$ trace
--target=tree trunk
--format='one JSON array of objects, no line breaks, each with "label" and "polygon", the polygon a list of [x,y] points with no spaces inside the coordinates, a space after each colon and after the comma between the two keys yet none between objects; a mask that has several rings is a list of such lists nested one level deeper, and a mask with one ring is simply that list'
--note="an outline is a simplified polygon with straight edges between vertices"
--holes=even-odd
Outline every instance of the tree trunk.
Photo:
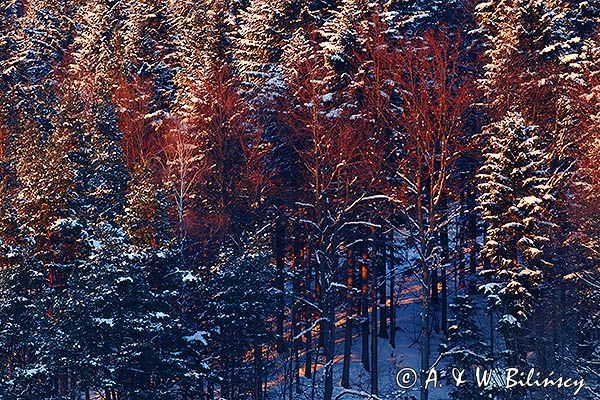
[{"label": "tree trunk", "polygon": [[379,290],[380,317],[379,332],[379,337],[386,339],[390,337],[388,336],[387,317],[387,277],[387,246],[385,234],[381,233],[379,236],[380,248],[380,252],[378,261],[379,265],[379,278],[377,282]]},{"label": "tree trunk", "polygon": [[427,373],[429,369],[430,337],[431,332],[430,329],[430,314],[429,293],[427,284],[430,280],[428,267],[424,264],[422,274],[423,282],[427,285],[423,288],[422,301],[423,302],[422,309],[421,334],[422,347],[421,345],[421,354],[420,369],[421,383],[420,400],[428,400],[428,391],[425,387],[425,382],[427,377]]},{"label": "tree trunk", "polygon": [[303,317],[305,324],[306,329],[305,336],[305,367],[304,374],[305,378],[310,379],[312,376],[312,332],[309,328],[311,323],[308,317],[306,309],[303,309]]},{"label": "tree trunk", "polygon": [[[326,363],[325,367],[324,392],[324,400],[332,400],[333,394],[333,367],[334,357],[335,335],[335,311],[332,303],[332,299],[328,299],[327,302],[328,314],[328,320],[326,324],[327,328],[325,343],[325,355]],[[329,294],[327,297],[331,297]]]},{"label": "tree trunk", "polygon": [[269,354],[267,351],[266,356],[266,362],[263,363],[263,369],[262,373],[263,379],[263,391],[262,389],[263,398],[266,393],[268,393],[268,374],[264,371],[266,371],[265,365],[268,365],[269,363]]},{"label": "tree trunk", "polygon": [[371,366],[371,395],[378,396],[378,335],[376,334],[377,328],[377,322],[378,304],[377,293],[378,275],[375,269],[373,268],[371,276],[371,311],[372,316],[371,323]]},{"label": "tree trunk", "polygon": [[[310,315],[305,305],[303,308],[303,316],[305,331],[305,367],[304,376],[309,380],[312,376],[312,332],[310,328],[311,324],[311,320],[308,315]],[[312,266],[310,253],[307,247],[305,251],[305,266],[306,274],[304,295],[308,296],[311,288],[312,274],[311,272]]]},{"label": "tree trunk", "polygon": [[392,231],[389,251],[390,269],[390,315],[390,346],[395,349],[396,343],[396,316],[395,293],[395,269],[396,267],[394,250],[395,252],[394,234]]},{"label": "tree trunk", "polygon": [[300,390],[299,361],[299,347],[301,343],[301,339],[299,338],[300,332],[299,320],[298,303],[296,299],[300,296],[300,282],[299,284],[300,261],[302,257],[300,242],[296,229],[293,239],[292,254],[292,263],[291,265],[293,277],[292,288],[293,286],[293,298],[291,314],[291,318],[292,328],[291,333],[292,337],[290,341],[292,344],[292,360],[291,369],[293,370],[292,374],[292,380],[291,384],[295,384],[297,394]]},{"label": "tree trunk", "polygon": [[283,352],[285,309],[285,273],[284,269],[285,245],[285,227],[282,214],[280,214],[276,217],[272,241],[273,255],[275,259],[277,275],[277,279],[276,286],[280,293],[279,308],[277,312],[276,323],[277,344],[276,348],[279,353]]},{"label": "tree trunk", "polygon": [[[431,295],[429,306],[430,310],[429,318],[430,316],[430,324],[437,334],[439,331],[439,325],[437,317],[439,299],[438,284],[439,286],[438,273],[438,267],[437,263],[433,263],[430,271],[431,289],[430,291]],[[438,237],[440,235],[435,235]]]},{"label": "tree trunk", "polygon": [[459,231],[458,235],[459,259],[458,270],[455,274],[455,293],[458,293],[458,289],[464,287],[465,261],[465,209],[466,205],[465,200],[465,190],[461,190],[460,195],[459,223],[458,225]]},{"label": "tree trunk", "polygon": [[493,312],[491,309],[489,312],[489,316],[490,336],[490,358],[492,361],[492,365],[493,367],[495,362],[494,355],[494,347],[495,343],[494,334],[495,329],[494,326],[494,317]]},{"label": "tree trunk", "polygon": [[325,365],[324,390],[324,400],[332,400],[333,394],[333,370],[335,343],[335,308],[333,294],[330,287],[330,283],[334,275],[333,270],[337,267],[338,261],[333,257],[319,266],[320,274],[321,286],[323,290],[323,309],[325,313],[325,318],[322,325],[324,329],[323,334],[325,357],[326,362]]},{"label": "tree trunk", "polygon": [[366,245],[362,244],[363,247],[361,257],[361,334],[362,338],[361,361],[364,368],[368,371],[370,370],[369,363],[369,319],[368,306],[369,302],[368,295],[368,275]]},{"label": "tree trunk", "polygon": [[438,285],[438,274],[437,265],[433,265],[431,269],[431,296],[430,300],[431,306],[433,313],[437,313],[437,307],[439,298]]},{"label": "tree trunk", "polygon": [[[430,321],[431,317],[430,313],[431,311],[430,297],[432,281],[431,277],[428,257],[422,257],[421,262],[421,277],[423,286],[421,296],[422,303],[421,340],[420,380],[421,384],[420,391],[420,400],[428,400],[428,391],[425,386],[426,379],[429,368],[430,345],[431,325]],[[421,254],[426,255],[431,254],[431,243],[425,241],[424,224],[419,225],[421,242]],[[430,221],[432,221],[432,210],[430,209]],[[419,215],[418,219],[422,222],[422,217]],[[417,202],[419,210],[422,206]]]},{"label": "tree trunk", "polygon": [[346,298],[347,302],[346,307],[346,319],[345,323],[344,346],[343,368],[342,372],[341,385],[344,388],[350,388],[350,382],[349,384],[350,374],[351,353],[352,341],[352,328],[354,308],[352,292],[353,286],[354,263],[353,260],[352,250],[348,250],[347,259],[347,293]]},{"label": "tree trunk", "polygon": [[262,348],[255,338],[254,349],[255,373],[255,382],[254,397],[253,395],[254,400],[262,400],[262,386],[263,376],[262,353]]},{"label": "tree trunk", "polygon": [[449,249],[448,226],[445,222],[447,221],[447,198],[444,196],[441,200],[441,211],[443,224],[440,231],[441,262],[441,291],[442,289],[441,298],[441,321],[442,331],[445,335],[447,332],[447,278],[446,274],[447,268]]},{"label": "tree trunk", "polygon": [[475,211],[475,189],[471,184],[466,195],[468,213],[467,224],[467,231],[470,251],[469,256],[469,293],[473,294],[476,293],[476,268],[478,248],[477,237],[477,223]]},{"label": "tree trunk", "polygon": [[[324,310],[323,297],[321,281],[321,272],[315,267],[315,292],[316,298],[321,310]],[[317,311],[315,314],[317,320],[320,320],[317,325],[318,327],[318,348],[323,348],[325,344],[325,329],[326,331],[325,322],[321,318],[321,314]]]},{"label": "tree trunk", "polygon": [[209,381],[208,384],[207,393],[208,399],[212,400],[215,398],[214,391],[214,387],[213,383]]}]

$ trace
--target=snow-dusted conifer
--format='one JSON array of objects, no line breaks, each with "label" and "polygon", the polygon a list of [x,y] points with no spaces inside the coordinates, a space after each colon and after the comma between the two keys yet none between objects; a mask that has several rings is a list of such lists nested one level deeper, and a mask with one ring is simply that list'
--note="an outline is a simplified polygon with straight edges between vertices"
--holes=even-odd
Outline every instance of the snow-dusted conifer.
[{"label": "snow-dusted conifer", "polygon": [[294,27],[300,11],[299,3],[295,0],[276,1],[272,0],[252,0],[247,9],[242,12],[240,18],[240,36],[236,44],[235,58],[238,71],[249,95],[253,96],[259,107],[269,107],[275,97],[282,95],[283,85],[280,63],[284,41],[289,37],[290,32]]},{"label": "snow-dusted conifer", "polygon": [[[456,296],[453,303],[449,307],[452,316],[449,320],[448,335],[446,340],[441,347],[441,355],[452,367],[464,371],[465,384],[455,388],[450,392],[450,397],[455,400],[471,400],[477,398],[484,398],[483,392],[485,388],[478,387],[476,383],[475,368],[479,367],[483,369],[489,366],[488,346],[484,341],[479,324],[476,319],[479,314],[476,305],[471,296],[466,294]],[[448,378],[452,379],[451,374]]]},{"label": "snow-dusted conifer", "polygon": [[552,266],[544,250],[549,240],[549,233],[552,227],[548,205],[553,200],[551,182],[543,150],[540,146],[537,127],[526,124],[521,115],[511,112],[501,121],[489,127],[490,142],[479,177],[479,206],[485,226],[485,241],[481,255],[492,268],[484,273],[491,275],[501,302],[499,329],[506,336],[510,362],[520,362],[519,357],[523,356],[523,338],[524,326],[535,310],[536,303],[540,301],[540,286],[543,281],[544,270]]}]

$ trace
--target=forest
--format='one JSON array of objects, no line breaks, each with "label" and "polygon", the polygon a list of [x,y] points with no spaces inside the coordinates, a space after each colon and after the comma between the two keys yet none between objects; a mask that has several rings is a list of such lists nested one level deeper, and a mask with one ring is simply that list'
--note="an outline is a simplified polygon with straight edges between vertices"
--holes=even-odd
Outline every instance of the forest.
[{"label": "forest", "polygon": [[[0,399],[13,400],[448,400],[600,400],[600,0],[0,0]],[[500,372],[508,368],[585,381],[581,391],[553,386],[507,387]],[[494,371],[491,384],[477,385],[476,368]],[[454,370],[465,370],[465,383],[453,385]],[[440,371],[438,387],[426,385],[432,371]],[[400,374],[412,367],[415,377]]]}]

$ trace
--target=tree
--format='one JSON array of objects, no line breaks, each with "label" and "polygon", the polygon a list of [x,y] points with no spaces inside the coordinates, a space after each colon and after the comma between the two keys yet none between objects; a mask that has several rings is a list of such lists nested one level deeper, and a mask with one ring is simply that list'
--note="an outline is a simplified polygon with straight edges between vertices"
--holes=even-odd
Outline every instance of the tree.
[{"label": "tree", "polygon": [[492,281],[496,284],[495,293],[500,299],[501,316],[498,328],[505,337],[509,364],[514,365],[524,362],[526,321],[530,319],[537,303],[541,300],[540,285],[544,279],[544,272],[550,265],[544,251],[552,226],[547,206],[553,199],[552,177],[547,167],[544,152],[540,146],[537,127],[527,125],[520,114],[510,112],[502,121],[490,127],[490,146],[485,156],[485,162],[481,169],[479,205],[485,225],[485,239],[482,255],[494,269],[484,272],[493,275]]},{"label": "tree", "polygon": [[304,222],[307,239],[311,244],[314,254],[315,271],[318,277],[317,303],[319,309],[325,354],[325,399],[331,399],[333,388],[333,368],[335,333],[336,287],[341,284],[337,281],[341,245],[349,242],[355,230],[368,232],[373,224],[367,211],[371,205],[385,196],[378,196],[377,167],[381,159],[380,149],[375,148],[372,143],[362,141],[362,124],[358,120],[354,124],[344,123],[344,109],[339,106],[329,84],[332,77],[324,62],[324,57],[314,41],[308,39],[302,49],[307,56],[295,60],[287,81],[292,101],[286,108],[288,115],[287,124],[290,128],[290,140],[299,155],[306,184],[306,191],[296,213],[298,221]]},{"label": "tree", "polygon": [[[398,157],[399,169],[398,178],[403,182],[394,189],[396,200],[405,207],[401,215],[405,218],[408,244],[415,250],[420,271],[417,276],[422,287],[421,365],[422,383],[424,375],[429,370],[430,340],[432,324],[432,302],[430,298],[433,288],[438,282],[432,278],[437,275],[439,255],[436,251],[438,238],[443,226],[448,223],[448,214],[441,213],[449,185],[453,164],[461,148],[465,113],[471,102],[469,83],[460,68],[461,56],[460,48],[452,44],[450,33],[443,30],[439,32],[429,31],[421,38],[407,39],[396,61],[401,67],[396,77],[399,105],[404,111],[397,116],[399,131],[394,139],[402,143],[400,158]],[[423,385],[421,393],[421,400],[427,399],[427,391]]]},{"label": "tree", "polygon": [[[387,154],[386,162],[391,158],[394,131],[390,128],[395,118],[394,102],[393,104],[395,77],[393,64],[395,60],[393,42],[389,35],[388,25],[383,20],[379,8],[372,8],[367,19],[356,23],[356,40],[358,49],[353,57],[358,68],[352,77],[348,92],[342,99],[349,102],[343,105],[352,113],[351,119],[361,121],[363,130],[368,136],[369,145],[377,149],[381,155]],[[371,324],[371,359],[369,365],[371,376],[371,394],[378,395],[378,337],[388,338],[387,327],[387,253],[386,233],[387,227],[384,222],[391,212],[388,208],[380,207],[377,211],[369,216],[378,226],[371,230],[372,244],[370,268],[370,300],[368,301],[363,292],[363,316],[366,320],[363,326],[363,346],[368,340],[368,316],[366,310],[369,305],[372,311]],[[383,168],[371,171],[373,180],[382,186],[391,172]],[[369,352],[363,347],[363,357]]]},{"label": "tree", "polygon": [[283,84],[279,62],[281,58],[284,40],[289,37],[289,32],[294,30],[294,24],[300,10],[299,5],[295,0],[278,1],[268,0],[252,0],[245,11],[241,12],[240,31],[240,37],[236,46],[235,57],[237,69],[249,95],[258,110],[264,111],[273,107],[273,100],[282,93]]},{"label": "tree", "polygon": [[[2,245],[5,280],[1,289],[7,313],[2,338],[6,351],[1,355],[6,363],[3,376],[14,378],[11,384],[2,386],[3,395],[17,397],[29,388],[30,398],[59,393],[64,387],[65,380],[58,375],[65,372],[59,361],[64,353],[59,350],[53,325],[65,280],[73,265],[69,252],[77,253],[77,243],[80,231],[73,211],[72,166],[66,159],[68,144],[60,135],[62,122],[59,118],[60,96],[53,80],[59,76],[65,50],[72,39],[72,28],[67,21],[74,9],[69,2],[33,2],[26,8],[17,3],[6,4],[9,14],[6,23],[13,23],[18,16],[19,30],[11,37],[3,35],[3,64],[2,94],[6,104],[3,108],[3,147],[10,144],[10,150],[3,152],[2,186],[5,197],[2,206],[7,213],[3,218]],[[28,339],[19,335],[29,333]]]},{"label": "tree", "polygon": [[165,169],[170,185],[170,190],[175,207],[178,235],[178,251],[181,265],[184,266],[186,244],[188,232],[187,223],[187,216],[191,209],[197,188],[208,169],[205,157],[200,148],[198,134],[184,123],[174,120],[167,132],[163,151],[165,155],[166,163]]},{"label": "tree", "polygon": [[340,2],[337,9],[333,13],[333,17],[324,23],[320,33],[324,40],[321,46],[327,56],[327,59],[334,69],[340,73],[347,72],[351,72],[355,57],[354,49],[358,47],[359,35],[358,28],[361,22],[370,20],[368,18],[370,7],[366,1],[358,0],[345,0]]},{"label": "tree", "polygon": [[230,234],[239,239],[245,232],[253,229],[261,222],[259,210],[264,210],[264,199],[269,190],[270,175],[265,166],[265,156],[270,147],[263,137],[261,126],[252,116],[248,102],[239,95],[239,82],[232,74],[228,66],[214,64],[209,71],[202,74],[193,80],[189,79],[183,82],[186,92],[182,94],[181,102],[184,106],[180,111],[181,123],[185,125],[195,141],[193,153],[204,166],[201,174],[196,179],[202,178],[202,185],[196,185],[196,191],[202,194],[195,198],[193,204],[195,210],[207,213],[204,229],[208,231],[212,239],[208,242],[209,251],[214,251]]},{"label": "tree", "polygon": [[597,225],[592,222],[598,220],[600,213],[598,193],[600,192],[600,179],[597,166],[600,161],[600,113],[598,98],[600,94],[600,77],[597,66],[597,62],[600,52],[598,46],[591,41],[588,44],[588,53],[584,58],[590,61],[584,71],[584,83],[579,94],[580,115],[584,136],[580,142],[577,159],[578,165],[577,174],[574,178],[574,188],[578,201],[569,203],[569,220],[573,221],[573,228],[567,242],[570,250],[569,255],[575,255],[568,261],[574,265],[570,277],[575,278],[578,283],[579,290],[576,304],[578,324],[582,326],[578,333],[577,350],[568,356],[568,360],[578,365],[578,371],[586,380],[586,385],[592,398],[597,398],[600,394],[600,382],[596,366],[600,359],[598,335],[600,324],[597,303],[600,290],[598,271],[594,266],[598,265],[600,253],[600,232]]},{"label": "tree", "polygon": [[449,321],[448,337],[441,347],[441,356],[449,361],[449,365],[465,372],[464,378],[465,383],[453,389],[450,396],[454,400],[468,400],[484,396],[485,388],[478,387],[476,383],[475,368],[485,368],[490,361],[487,356],[488,352],[488,347],[484,342],[478,325],[474,316],[478,314],[472,298],[468,295],[457,295],[450,307],[452,317]]},{"label": "tree", "polygon": [[[175,89],[174,81],[179,64],[174,46],[174,30],[171,24],[171,11],[166,1],[127,1],[112,7],[113,12],[119,11],[111,21],[115,29],[114,41],[113,45],[117,54],[116,60],[121,62],[120,69],[126,72],[128,76],[137,74],[143,78],[151,77],[153,84],[153,94],[149,112],[146,116],[147,120],[158,126],[168,121],[169,112],[175,99]],[[119,25],[119,19],[123,21],[123,25]]]},{"label": "tree", "polygon": [[[248,254],[224,254],[223,263],[219,265],[219,271],[210,285],[211,311],[210,318],[219,337],[214,343],[218,347],[215,352],[222,377],[221,389],[228,398],[241,398],[250,392],[256,400],[262,398],[265,362],[262,357],[265,347],[274,343],[267,321],[269,317],[275,315],[276,297],[263,282],[274,282],[275,276],[274,271],[268,264],[268,253],[260,243],[262,238],[258,237],[256,244],[248,244]],[[254,359],[254,374],[243,363],[242,356],[249,351]]]}]

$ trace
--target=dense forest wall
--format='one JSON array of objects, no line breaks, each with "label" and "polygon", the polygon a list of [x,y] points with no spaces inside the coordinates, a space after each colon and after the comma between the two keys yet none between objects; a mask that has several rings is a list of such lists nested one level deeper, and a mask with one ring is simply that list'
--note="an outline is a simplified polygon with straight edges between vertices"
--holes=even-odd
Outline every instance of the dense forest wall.
[{"label": "dense forest wall", "polygon": [[[376,398],[437,398],[423,386],[428,370],[441,360],[457,367],[517,367],[586,378],[580,398],[600,399],[600,5],[597,0],[387,0],[200,0],[2,0],[0,17],[0,399],[326,399],[354,396]],[[389,391],[390,376],[380,374],[382,344],[392,349],[409,329],[400,322],[404,301],[419,309],[415,338],[421,381],[414,392]],[[563,392],[549,388],[503,390],[465,385],[447,393],[453,399],[565,398]],[[351,378],[358,365],[370,378],[358,388]]]}]

